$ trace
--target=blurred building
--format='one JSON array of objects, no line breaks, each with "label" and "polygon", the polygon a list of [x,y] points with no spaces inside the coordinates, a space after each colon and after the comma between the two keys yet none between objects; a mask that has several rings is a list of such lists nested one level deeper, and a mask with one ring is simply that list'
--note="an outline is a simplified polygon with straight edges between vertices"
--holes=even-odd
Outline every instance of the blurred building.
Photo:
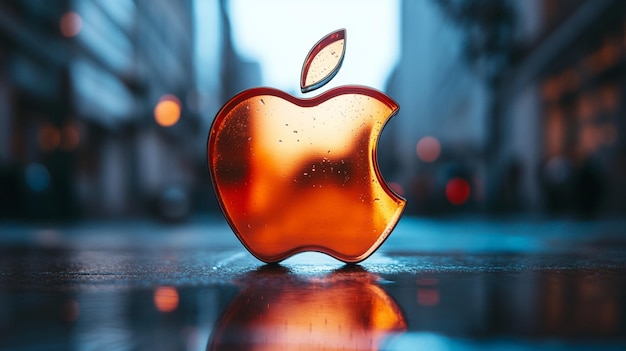
[{"label": "blurred building", "polygon": [[500,161],[517,162],[523,170],[517,190],[527,209],[553,214],[606,215],[624,214],[626,205],[623,199],[626,195],[626,131],[624,98],[626,93],[626,2],[609,0],[577,1],[550,0],[518,2],[521,23],[527,26],[519,32],[522,55],[510,75],[504,96],[507,108],[502,111],[504,143],[500,153]]},{"label": "blurred building", "polygon": [[88,1],[75,1],[74,11],[81,17],[82,28],[73,40],[77,48],[71,68],[76,115],[83,122],[85,135],[89,141],[80,152],[77,179],[78,201],[94,207],[89,209],[93,213],[127,214],[152,207],[158,211],[162,195],[168,197],[171,187],[178,188],[174,196],[182,207],[190,206],[186,193],[193,186],[194,164],[199,158],[192,148],[198,122],[193,97],[195,90],[193,57],[194,33],[191,1]]},{"label": "blurred building", "polygon": [[74,178],[73,169],[77,161],[75,140],[78,128],[73,119],[72,99],[70,91],[71,80],[70,73],[71,52],[69,43],[64,40],[59,24],[62,17],[69,9],[69,1],[46,2],[36,1],[2,1],[0,6],[0,170],[2,199],[1,204],[3,215],[11,217],[27,213],[31,216],[67,216],[76,210],[73,182]]},{"label": "blurred building", "polygon": [[261,65],[257,62],[246,60],[239,55],[234,46],[232,32],[232,26],[229,11],[230,9],[228,0],[220,0],[221,30],[222,35],[220,80],[221,84],[222,102],[224,103],[241,91],[260,85],[262,80],[261,73]]},{"label": "blurred building", "polygon": [[[194,186],[195,171],[203,161],[203,153],[193,149],[195,138],[207,138],[198,128],[198,114],[196,108],[193,53],[194,35],[192,0],[178,1],[88,0],[30,1],[4,1],[0,3],[0,161],[3,199],[1,215],[13,218],[56,218],[80,215],[122,215],[146,212],[154,198],[170,185],[180,186],[182,193]],[[161,118],[155,118],[156,107],[162,99],[169,101],[161,107]],[[178,195],[184,207],[187,195]]]},{"label": "blurred building", "polygon": [[[83,216],[129,216],[155,214],[170,220],[181,219],[196,210],[217,209],[206,166],[206,138],[213,118],[222,104],[235,93],[260,83],[260,66],[243,60],[233,48],[227,1],[212,2],[153,0],[92,0],[26,1],[8,0],[0,2],[0,197],[0,218],[20,219],[56,219]],[[211,22],[198,25],[198,18]]]},{"label": "blurred building", "polygon": [[[510,20],[513,44],[508,46],[510,62],[505,65],[488,64],[482,69],[497,70],[494,81],[479,73],[468,60],[465,50],[473,45],[470,21],[483,25],[483,30],[509,30],[505,27],[490,26],[478,21],[497,21],[490,2],[432,0],[428,2],[404,1],[402,7],[402,57],[388,85],[388,92],[401,104],[400,116],[391,122],[381,143],[381,166],[388,179],[399,183],[414,213],[436,213],[463,210],[489,210],[499,212],[532,212],[563,215],[611,215],[625,212],[626,170],[625,108],[623,103],[626,89],[626,3],[609,0],[531,0],[506,2],[514,15]],[[446,5],[468,12],[445,16]],[[453,183],[453,179],[467,181]]]},{"label": "blurred building", "polygon": [[[463,32],[451,24],[434,1],[403,1],[401,12],[401,58],[388,84],[387,91],[400,105],[400,113],[388,125],[381,140],[381,166],[388,180],[399,183],[399,187],[408,201],[408,210],[415,213],[428,213],[474,207],[482,198],[481,181],[484,170],[485,127],[489,96],[485,84],[475,75],[464,61],[460,49],[463,43]],[[446,187],[451,180],[457,178],[462,179],[470,188],[470,194],[451,192],[459,196],[459,206],[451,205],[446,193]]]}]

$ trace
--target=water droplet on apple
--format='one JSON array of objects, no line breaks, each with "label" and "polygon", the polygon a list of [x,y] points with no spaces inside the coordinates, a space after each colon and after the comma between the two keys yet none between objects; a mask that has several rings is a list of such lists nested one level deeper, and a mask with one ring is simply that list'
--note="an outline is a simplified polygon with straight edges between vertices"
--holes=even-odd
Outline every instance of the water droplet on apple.
[{"label": "water droplet on apple", "polygon": [[265,103],[263,99],[260,99],[260,103],[263,105],[265,105]]}]

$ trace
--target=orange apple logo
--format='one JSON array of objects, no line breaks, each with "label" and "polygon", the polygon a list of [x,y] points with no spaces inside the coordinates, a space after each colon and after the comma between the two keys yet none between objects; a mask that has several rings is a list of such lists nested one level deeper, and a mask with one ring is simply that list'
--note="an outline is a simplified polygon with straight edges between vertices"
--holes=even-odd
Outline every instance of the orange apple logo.
[{"label": "orange apple logo", "polygon": [[[373,253],[390,234],[400,217],[406,202],[386,184],[379,171],[376,154],[379,135],[387,121],[398,111],[398,106],[389,96],[371,88],[359,86],[341,86],[310,99],[299,99],[279,90],[261,87],[243,91],[227,102],[217,114],[208,137],[208,166],[219,203],[228,223],[244,246],[256,257],[265,262],[277,262],[297,253],[317,250],[348,263],[360,262]],[[345,50],[346,34],[344,29],[332,33],[320,40],[309,53],[302,69],[301,90],[305,92],[319,88],[332,79],[341,66]]]}]

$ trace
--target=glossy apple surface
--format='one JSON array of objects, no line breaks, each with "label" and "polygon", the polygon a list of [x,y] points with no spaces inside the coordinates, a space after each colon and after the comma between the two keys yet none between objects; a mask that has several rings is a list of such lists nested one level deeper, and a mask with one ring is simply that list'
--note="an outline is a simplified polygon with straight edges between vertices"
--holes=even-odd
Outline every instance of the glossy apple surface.
[{"label": "glossy apple surface", "polygon": [[378,169],[376,155],[378,139],[384,125],[398,110],[397,104],[383,93],[370,88],[355,86],[344,86],[326,92],[312,99],[299,99],[281,91],[269,88],[257,88],[244,91],[229,101],[216,116],[208,139],[208,157],[209,169],[219,202],[229,224],[245,247],[255,256],[264,262],[277,262],[302,251],[317,251],[325,253],[345,262],[360,262],[377,249],[392,231],[406,203],[387,186]]}]

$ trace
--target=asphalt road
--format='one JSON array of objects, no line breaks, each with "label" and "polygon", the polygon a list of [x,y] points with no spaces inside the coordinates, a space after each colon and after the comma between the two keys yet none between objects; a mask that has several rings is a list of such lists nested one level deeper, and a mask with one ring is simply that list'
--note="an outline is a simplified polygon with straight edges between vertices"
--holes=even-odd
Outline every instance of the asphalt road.
[{"label": "asphalt road", "polygon": [[299,254],[277,265],[264,265],[244,249],[221,218],[197,218],[183,225],[171,226],[146,221],[84,222],[67,225],[0,224],[0,349],[15,350],[233,350],[242,349],[265,350],[386,349],[390,350],[579,349],[626,350],[626,222],[518,221],[489,221],[473,219],[436,220],[405,217],[379,251],[360,264],[348,266],[327,256],[315,253]]}]

